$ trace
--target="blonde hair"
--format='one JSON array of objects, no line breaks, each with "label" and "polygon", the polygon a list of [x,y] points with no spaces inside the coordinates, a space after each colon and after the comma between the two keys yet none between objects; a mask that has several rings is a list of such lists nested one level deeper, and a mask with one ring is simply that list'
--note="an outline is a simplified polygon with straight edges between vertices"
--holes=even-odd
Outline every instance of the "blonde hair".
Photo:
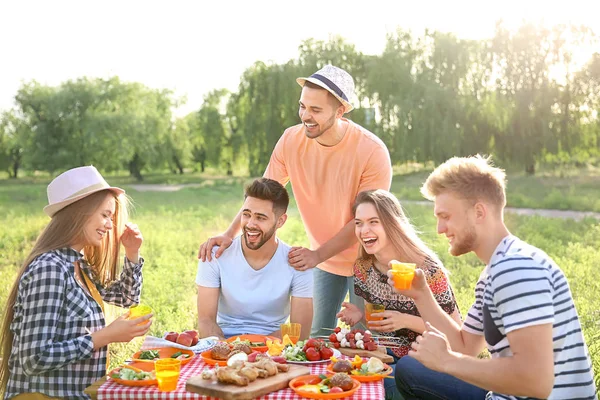
[{"label": "blonde hair", "polygon": [[18,273],[7,300],[1,328],[0,348],[2,360],[0,364],[0,399],[4,394],[9,376],[8,364],[12,349],[13,334],[10,329],[14,314],[14,306],[18,292],[19,283],[21,278],[28,267],[37,257],[47,252],[63,248],[68,248],[84,239],[84,228],[90,217],[96,213],[108,195],[114,196],[116,204],[113,216],[113,228],[104,237],[100,246],[85,246],[83,250],[84,259],[90,265],[96,281],[105,287],[117,278],[121,235],[128,217],[129,200],[125,194],[116,195],[108,190],[103,190],[90,195],[69,205],[55,214],[39,236],[32,250],[26,258]]},{"label": "blonde hair", "polygon": [[[358,194],[353,209],[354,216],[359,205],[366,203],[372,204],[375,208],[382,226],[396,253],[405,255],[407,259],[398,261],[417,263],[421,267],[427,258],[432,261],[447,273],[438,257],[420,238],[417,231],[406,216],[397,198],[392,193],[380,189],[371,191],[364,191]],[[364,259],[374,258],[374,256],[367,253],[363,246],[359,246],[359,258]]]},{"label": "blonde hair", "polygon": [[506,206],[506,196],[505,192],[506,178],[505,171],[494,166],[490,157],[477,155],[469,157],[453,157],[436,168],[429,176],[421,188],[421,192],[426,199],[433,200],[441,193],[451,191],[464,198],[474,203],[482,200],[496,206],[501,210]]}]

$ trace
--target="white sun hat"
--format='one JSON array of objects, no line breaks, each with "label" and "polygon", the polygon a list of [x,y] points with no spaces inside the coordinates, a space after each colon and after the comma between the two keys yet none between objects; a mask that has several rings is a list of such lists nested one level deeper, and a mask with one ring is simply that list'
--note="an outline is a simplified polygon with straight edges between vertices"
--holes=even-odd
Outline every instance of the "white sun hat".
[{"label": "white sun hat", "polygon": [[296,79],[297,83],[303,87],[306,81],[308,81],[321,87],[328,91],[344,105],[345,109],[345,113],[350,112],[354,107],[351,103],[351,99],[353,99],[355,87],[353,79],[351,75],[341,68],[331,65],[327,65],[307,78],[301,77]]},{"label": "white sun hat", "polygon": [[63,173],[54,179],[47,187],[48,205],[44,207],[44,212],[51,217],[65,207],[87,196],[102,190],[111,190],[117,195],[125,193],[124,189],[109,186],[95,167],[91,166],[84,166],[71,169]]}]

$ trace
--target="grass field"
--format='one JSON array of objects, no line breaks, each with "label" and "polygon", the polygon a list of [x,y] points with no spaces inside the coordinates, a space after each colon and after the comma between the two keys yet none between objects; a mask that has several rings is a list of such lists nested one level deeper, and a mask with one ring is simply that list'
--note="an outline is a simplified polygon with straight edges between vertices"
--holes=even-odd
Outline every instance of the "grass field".
[{"label": "grass field", "polygon": [[[151,334],[161,335],[168,330],[179,331],[196,327],[196,295],[195,280],[198,245],[208,237],[223,232],[241,205],[244,178],[225,179],[203,179],[203,187],[186,188],[176,192],[137,192],[129,187],[128,191],[136,205],[133,220],[141,227],[145,240],[141,251],[146,259],[142,300],[156,311]],[[600,374],[600,285],[597,268],[600,263],[600,222],[589,218],[579,222],[531,217],[520,217],[508,215],[507,222],[511,232],[546,251],[562,268],[568,277],[591,353],[596,374]],[[47,181],[30,180],[26,183],[0,182],[0,294],[0,304],[3,306],[19,265],[48,219],[41,211],[46,202],[45,189]],[[473,299],[473,288],[482,267],[481,263],[472,255],[454,258],[447,253],[447,241],[436,234],[431,208],[411,204],[406,211],[422,232],[422,237],[440,256],[452,274],[451,278],[462,313],[466,313]],[[296,207],[292,205],[288,221],[280,232],[280,237],[290,245],[307,245],[307,241]],[[413,197],[422,173],[396,176],[392,190],[401,198]],[[111,345],[112,365],[117,365],[139,348],[141,342],[137,340],[129,344]],[[591,187],[577,193],[583,204],[598,204]],[[517,181],[512,187],[524,192],[535,185]],[[123,177],[108,180],[111,184],[119,183],[128,188],[129,180]],[[110,308],[109,318],[124,311]],[[534,201],[537,194],[522,197]]]}]

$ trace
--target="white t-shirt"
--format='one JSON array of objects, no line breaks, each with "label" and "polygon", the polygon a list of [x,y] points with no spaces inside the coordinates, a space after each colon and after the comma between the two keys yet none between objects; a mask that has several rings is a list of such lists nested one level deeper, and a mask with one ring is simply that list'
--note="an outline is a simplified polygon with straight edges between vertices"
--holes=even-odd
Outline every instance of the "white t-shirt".
[{"label": "white t-shirt", "polygon": [[241,235],[233,240],[232,245],[217,259],[214,256],[217,247],[213,248],[213,259],[209,262],[199,262],[196,283],[200,286],[215,288],[221,288],[219,298],[217,317],[217,322],[226,337],[243,334],[268,334],[279,329],[281,324],[285,323],[290,313],[290,296],[305,298],[313,298],[313,270],[297,271],[288,264],[288,254],[291,247],[280,240],[275,253],[267,265],[258,271],[253,269],[246,261],[242,250]]},{"label": "white t-shirt", "polygon": [[[506,335],[512,331],[541,324],[553,324],[554,369],[555,376],[553,390],[547,399],[595,399],[595,385],[593,380],[592,365],[568,283],[562,271],[547,254],[513,236],[506,236],[494,251],[489,264],[482,273],[476,286],[476,300],[464,322],[463,329],[473,334],[485,336],[488,348],[493,358],[511,356],[512,352]],[[489,392],[487,399],[516,399],[521,398]]]}]

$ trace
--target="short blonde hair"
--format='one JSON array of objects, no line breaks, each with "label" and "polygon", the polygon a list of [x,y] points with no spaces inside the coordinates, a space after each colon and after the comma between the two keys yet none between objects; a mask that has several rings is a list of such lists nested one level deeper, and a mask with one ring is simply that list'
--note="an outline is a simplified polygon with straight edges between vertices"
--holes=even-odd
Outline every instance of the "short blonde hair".
[{"label": "short blonde hair", "polygon": [[506,204],[506,196],[505,192],[506,178],[505,171],[494,166],[490,156],[486,157],[479,155],[468,157],[453,157],[436,168],[429,176],[421,188],[422,195],[429,200],[434,200],[437,195],[447,191],[451,191],[468,200],[475,202],[486,201],[502,209]]}]

